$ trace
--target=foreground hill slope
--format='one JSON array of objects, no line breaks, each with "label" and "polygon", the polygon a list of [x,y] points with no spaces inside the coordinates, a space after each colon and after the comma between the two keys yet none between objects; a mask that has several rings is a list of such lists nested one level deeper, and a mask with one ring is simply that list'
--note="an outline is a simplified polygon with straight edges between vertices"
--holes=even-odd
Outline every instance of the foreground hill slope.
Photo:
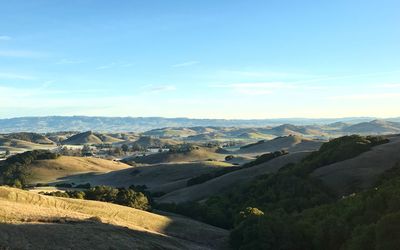
[{"label": "foreground hill slope", "polygon": [[289,163],[295,163],[299,161],[309,154],[308,152],[300,152],[286,155],[279,157],[265,163],[248,168],[232,172],[210,180],[201,184],[196,185],[180,189],[167,194],[157,199],[157,203],[180,203],[190,201],[196,201],[210,196],[219,194],[228,188],[238,184],[239,183],[245,183],[250,181],[254,178],[261,175],[278,171],[282,167]]},{"label": "foreground hill slope", "polygon": [[185,218],[171,215],[165,216],[151,213],[127,207],[102,202],[44,196],[17,189],[5,187],[0,187],[0,246],[9,249],[136,249],[219,249],[226,245],[227,231]]},{"label": "foreground hill slope", "polygon": [[391,142],[374,147],[370,150],[354,158],[339,162],[316,169],[310,176],[318,178],[321,180],[329,187],[340,195],[344,195],[371,187],[372,184],[376,182],[378,177],[387,170],[395,166],[396,163],[400,162],[400,136],[389,136],[388,138]]},{"label": "foreground hill slope", "polygon": [[279,137],[268,141],[262,141],[242,147],[234,153],[243,154],[255,154],[269,152],[274,152],[280,150],[286,150],[289,152],[312,151],[317,150],[321,146],[323,142],[321,141],[307,139],[295,135]]}]

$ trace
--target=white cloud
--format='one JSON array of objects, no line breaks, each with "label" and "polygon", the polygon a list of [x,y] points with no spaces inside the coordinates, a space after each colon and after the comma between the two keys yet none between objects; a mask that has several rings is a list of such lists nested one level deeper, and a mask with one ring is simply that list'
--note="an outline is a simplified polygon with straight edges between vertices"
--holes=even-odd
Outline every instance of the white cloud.
[{"label": "white cloud", "polygon": [[188,61],[186,62],[180,63],[172,65],[172,67],[178,68],[179,67],[186,67],[194,65],[201,63],[197,61]]},{"label": "white cloud", "polygon": [[9,36],[4,35],[0,36],[0,41],[7,41],[13,39]]}]

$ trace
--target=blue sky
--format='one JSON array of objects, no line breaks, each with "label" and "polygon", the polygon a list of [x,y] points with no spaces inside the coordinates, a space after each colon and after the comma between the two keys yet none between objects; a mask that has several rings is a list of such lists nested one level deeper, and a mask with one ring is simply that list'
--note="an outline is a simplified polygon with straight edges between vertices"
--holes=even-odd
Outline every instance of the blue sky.
[{"label": "blue sky", "polygon": [[208,0],[149,0],[145,1],[59,0],[12,1],[0,0],[0,117],[59,115],[142,116],[213,118],[339,117],[352,116],[366,116],[389,117],[400,116],[400,14],[400,2],[396,0],[370,0],[304,1],[272,0],[268,1]]}]

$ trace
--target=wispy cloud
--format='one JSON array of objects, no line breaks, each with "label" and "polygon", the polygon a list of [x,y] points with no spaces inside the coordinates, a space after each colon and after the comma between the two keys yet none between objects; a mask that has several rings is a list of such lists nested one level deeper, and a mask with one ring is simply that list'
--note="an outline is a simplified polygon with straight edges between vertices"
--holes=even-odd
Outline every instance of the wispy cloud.
[{"label": "wispy cloud", "polygon": [[43,53],[34,51],[24,50],[0,50],[0,57],[8,57],[27,58],[37,58],[47,56]]},{"label": "wispy cloud", "polygon": [[31,80],[36,79],[32,76],[22,74],[8,73],[4,72],[0,72],[0,79],[4,79],[17,80]]},{"label": "wispy cloud", "polygon": [[195,65],[201,63],[198,61],[186,61],[188,62],[184,62],[172,65],[172,67],[177,68],[182,67],[186,67]]},{"label": "wispy cloud", "polygon": [[0,41],[7,41],[13,39],[9,36],[3,35],[0,36]]},{"label": "wispy cloud", "polygon": [[176,87],[172,85],[149,85],[145,87],[148,93],[149,92],[156,93],[163,92],[172,91],[176,90]]}]

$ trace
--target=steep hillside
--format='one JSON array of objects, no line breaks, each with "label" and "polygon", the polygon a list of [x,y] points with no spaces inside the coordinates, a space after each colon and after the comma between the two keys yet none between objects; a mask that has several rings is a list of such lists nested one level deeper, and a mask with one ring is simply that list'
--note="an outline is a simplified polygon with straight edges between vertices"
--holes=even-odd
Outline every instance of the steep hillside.
[{"label": "steep hillside", "polygon": [[261,141],[257,143],[247,145],[242,147],[234,153],[243,154],[256,154],[266,152],[272,152],[280,150],[286,150],[290,152],[309,151],[317,150],[321,146],[323,142],[321,141],[307,139],[297,136],[291,135],[293,136],[278,137],[274,139],[267,141]]},{"label": "steep hillside", "polygon": [[226,245],[227,231],[185,218],[171,215],[159,215],[123,206],[102,202],[44,196],[12,188],[0,187],[0,246],[10,249],[137,249],[220,249]]},{"label": "steep hillside", "polygon": [[295,163],[299,161],[309,154],[308,152],[300,152],[298,153],[294,153],[282,156],[265,163],[255,166],[232,172],[210,180],[201,184],[196,185],[180,189],[165,195],[156,200],[159,203],[180,203],[190,201],[197,201],[213,195],[217,195],[227,189],[239,184],[243,184],[252,180],[256,177],[262,175],[269,173],[273,173],[289,163]]},{"label": "steep hillside", "polygon": [[329,165],[319,168],[310,175],[319,179],[338,194],[341,195],[345,195],[370,187],[383,172],[393,167],[396,163],[400,162],[400,136],[389,136],[390,142],[382,145],[377,146],[366,152],[354,158]]}]

